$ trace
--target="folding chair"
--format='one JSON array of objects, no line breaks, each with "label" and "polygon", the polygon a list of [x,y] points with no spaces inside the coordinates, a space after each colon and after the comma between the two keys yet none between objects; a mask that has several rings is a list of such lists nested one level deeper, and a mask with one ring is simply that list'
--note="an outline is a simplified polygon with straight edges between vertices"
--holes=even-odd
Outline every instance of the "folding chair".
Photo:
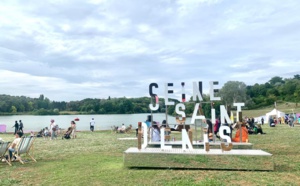
[{"label": "folding chair", "polygon": [[10,143],[11,142],[0,142],[0,160],[4,159],[6,163],[7,163],[11,166],[10,160],[7,160],[5,155],[9,147]]},{"label": "folding chair", "polygon": [[131,133],[132,125],[128,125],[130,126],[125,129],[125,133]]},{"label": "folding chair", "polygon": [[165,139],[163,140],[168,141],[170,141],[171,136],[170,138],[171,129],[168,127],[166,127],[165,130]]},{"label": "folding chair", "polygon": [[26,136],[22,137],[20,143],[19,141],[19,146],[17,150],[14,155],[16,156],[16,160],[22,162],[20,163],[24,164],[24,162],[21,157],[21,154],[25,154],[29,156],[33,161],[37,162],[29,152],[33,145],[33,143],[35,139],[35,137],[33,136],[24,137]]}]

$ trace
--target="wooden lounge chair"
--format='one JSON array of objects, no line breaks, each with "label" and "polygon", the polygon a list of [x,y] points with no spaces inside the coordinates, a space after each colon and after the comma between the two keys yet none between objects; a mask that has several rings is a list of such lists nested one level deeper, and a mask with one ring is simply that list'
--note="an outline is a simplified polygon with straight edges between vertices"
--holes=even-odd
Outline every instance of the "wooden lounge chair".
[{"label": "wooden lounge chair", "polygon": [[117,128],[114,124],[112,127],[111,125],[111,133],[117,133],[118,131],[118,126]]},{"label": "wooden lounge chair", "polygon": [[128,125],[130,126],[125,129],[125,133],[131,133],[132,125]]},{"label": "wooden lounge chair", "polygon": [[33,145],[33,143],[35,139],[35,137],[33,136],[24,137],[26,136],[22,137],[20,143],[19,141],[19,146],[17,150],[14,154],[16,156],[16,160],[19,161],[23,164],[24,164],[24,162],[21,157],[22,154],[25,154],[29,156],[33,161],[37,162],[29,152]]},{"label": "wooden lounge chair", "polygon": [[171,131],[170,127],[166,127],[165,130],[165,139],[163,140],[168,141],[170,141],[170,137],[171,139],[170,135]]},{"label": "wooden lounge chair", "polygon": [[6,163],[7,163],[11,166],[10,160],[7,160],[5,155],[9,147],[10,143],[11,142],[0,142],[0,160],[4,159]]}]

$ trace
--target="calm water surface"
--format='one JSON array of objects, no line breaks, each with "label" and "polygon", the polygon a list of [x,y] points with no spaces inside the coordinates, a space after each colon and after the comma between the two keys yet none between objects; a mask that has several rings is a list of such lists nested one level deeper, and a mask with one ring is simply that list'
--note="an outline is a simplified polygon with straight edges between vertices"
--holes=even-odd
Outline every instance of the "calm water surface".
[{"label": "calm water surface", "polygon": [[[15,121],[23,120],[24,128],[24,132],[33,131],[38,131],[45,127],[49,127],[51,118],[55,120],[56,124],[58,124],[60,128],[66,129],[70,126],[70,122],[76,118],[80,118],[80,121],[76,121],[77,130],[89,130],[89,123],[92,117],[96,120],[95,130],[109,130],[113,125],[117,126],[121,126],[123,122],[128,127],[131,123],[135,129],[139,123],[137,122],[142,122],[146,120],[148,114],[113,114],[111,115],[68,115],[46,116],[19,115],[15,116],[0,116],[0,125],[6,124],[6,132],[13,132],[15,128],[13,128]],[[164,114],[153,114],[153,120],[161,123],[167,116]],[[168,121],[171,125],[176,123],[175,117],[171,116],[168,116]],[[186,123],[189,123],[190,119],[188,117]]]}]

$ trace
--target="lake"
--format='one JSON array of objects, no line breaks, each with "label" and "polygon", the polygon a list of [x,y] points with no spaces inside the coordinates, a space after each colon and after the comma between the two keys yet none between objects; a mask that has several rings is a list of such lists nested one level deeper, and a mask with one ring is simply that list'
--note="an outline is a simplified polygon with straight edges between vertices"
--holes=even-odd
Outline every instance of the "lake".
[{"label": "lake", "polygon": [[[64,115],[44,116],[24,115],[4,116],[0,116],[0,125],[5,124],[6,126],[6,132],[13,132],[15,128],[13,128],[15,121],[23,120],[24,128],[24,132],[33,131],[37,132],[41,130],[42,128],[49,127],[51,118],[55,120],[56,124],[58,124],[60,128],[66,129],[70,126],[70,122],[76,118],[80,118],[80,121],[76,121],[77,129],[78,130],[86,131],[89,130],[89,123],[92,117],[96,120],[95,130],[109,130],[113,125],[117,126],[121,126],[123,122],[128,127],[131,123],[134,129],[138,126],[138,122],[142,122],[146,120],[148,114],[112,114],[110,115]],[[163,113],[159,114],[153,114],[153,120],[161,123],[167,116]],[[173,124],[177,123],[174,116],[168,116],[168,123]],[[188,118],[186,123],[190,123],[190,118]]]}]

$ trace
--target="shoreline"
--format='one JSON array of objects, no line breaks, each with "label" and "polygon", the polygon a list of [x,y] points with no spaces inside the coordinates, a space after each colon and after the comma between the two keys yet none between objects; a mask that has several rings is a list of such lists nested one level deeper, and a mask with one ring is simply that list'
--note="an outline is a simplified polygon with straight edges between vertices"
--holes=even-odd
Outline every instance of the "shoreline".
[{"label": "shoreline", "polygon": [[[2,134],[14,134],[14,132],[0,132],[0,136]],[[76,132],[92,132],[89,130],[76,130]],[[28,130],[26,130],[22,133],[26,134],[30,134],[32,132]],[[94,130],[94,132],[111,131],[109,130]],[[61,129],[60,132],[62,132],[66,130],[67,129]],[[34,133],[38,133],[40,131],[33,131]]]}]

